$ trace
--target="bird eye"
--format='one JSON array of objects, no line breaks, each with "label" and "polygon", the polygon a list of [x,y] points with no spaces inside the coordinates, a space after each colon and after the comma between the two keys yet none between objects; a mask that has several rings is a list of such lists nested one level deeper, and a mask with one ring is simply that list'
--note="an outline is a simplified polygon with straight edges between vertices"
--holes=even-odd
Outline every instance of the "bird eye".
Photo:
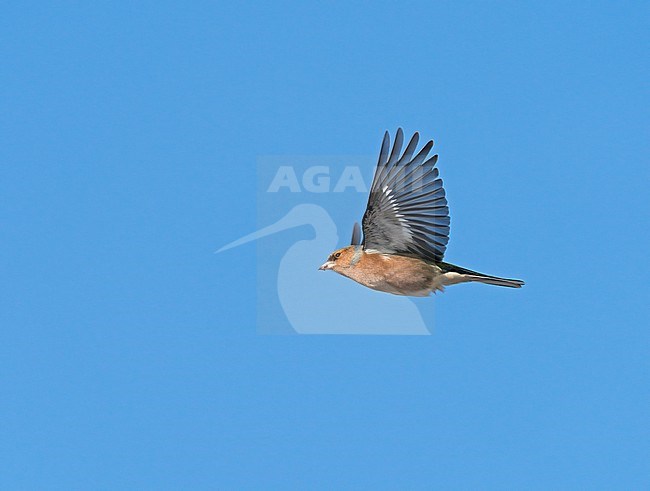
[{"label": "bird eye", "polygon": [[335,254],[335,258],[339,258],[341,254],[342,253],[338,252]]}]

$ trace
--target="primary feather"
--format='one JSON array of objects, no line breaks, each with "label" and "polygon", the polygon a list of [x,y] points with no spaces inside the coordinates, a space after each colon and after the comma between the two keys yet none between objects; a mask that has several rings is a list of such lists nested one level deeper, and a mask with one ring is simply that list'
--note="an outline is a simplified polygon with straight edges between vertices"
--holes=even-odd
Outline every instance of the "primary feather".
[{"label": "primary feather", "polygon": [[403,143],[403,131],[399,127],[391,151],[389,132],[385,133],[376,170],[370,192],[367,208],[362,221],[364,249],[387,253],[392,253],[417,256],[427,260],[438,262],[442,261],[449,238],[449,227],[450,223],[449,210],[442,181],[436,168],[437,154],[427,159],[428,154],[433,146],[433,141],[427,142],[421,150],[413,157],[419,138],[418,132],[414,134],[402,155],[400,154]]}]

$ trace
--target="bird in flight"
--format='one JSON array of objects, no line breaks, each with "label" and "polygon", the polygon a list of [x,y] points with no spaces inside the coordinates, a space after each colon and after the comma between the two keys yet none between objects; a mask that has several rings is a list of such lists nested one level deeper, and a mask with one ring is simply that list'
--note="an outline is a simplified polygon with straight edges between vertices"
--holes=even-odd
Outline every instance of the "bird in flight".
[{"label": "bird in flight", "polygon": [[429,140],[419,152],[415,154],[420,135],[415,133],[402,154],[403,132],[399,127],[391,150],[389,132],[385,133],[365,212],[362,221],[363,241],[358,223],[354,224],[351,245],[333,252],[319,269],[334,271],[372,289],[398,295],[422,297],[443,290],[445,286],[465,282],[478,282],[492,285],[519,288],[524,285],[524,281],[487,275],[447,263],[443,259],[449,238],[450,222],[449,210],[444,188],[436,166],[438,155],[427,158],[434,142]]}]

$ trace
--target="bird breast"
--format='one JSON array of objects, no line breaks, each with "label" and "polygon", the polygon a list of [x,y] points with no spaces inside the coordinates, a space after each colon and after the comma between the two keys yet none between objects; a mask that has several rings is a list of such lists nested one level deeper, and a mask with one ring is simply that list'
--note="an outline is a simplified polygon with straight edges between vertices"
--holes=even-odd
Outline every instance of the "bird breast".
[{"label": "bird breast", "polygon": [[436,266],[416,258],[396,255],[371,252],[363,252],[357,263],[336,271],[341,274],[363,285],[376,290],[399,295],[416,296],[426,296],[430,294],[431,290],[436,288],[437,278],[441,276],[441,270]]}]

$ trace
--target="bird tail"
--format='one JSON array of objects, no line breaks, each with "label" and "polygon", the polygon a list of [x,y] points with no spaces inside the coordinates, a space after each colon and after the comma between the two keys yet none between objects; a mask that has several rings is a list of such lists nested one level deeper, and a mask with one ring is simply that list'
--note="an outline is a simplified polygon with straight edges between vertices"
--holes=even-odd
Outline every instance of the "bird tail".
[{"label": "bird tail", "polygon": [[510,279],[487,275],[447,263],[440,263],[439,265],[443,270],[445,272],[452,272],[462,275],[462,281],[468,281],[479,282],[492,285],[514,288],[520,288],[525,284],[524,281],[516,279]]}]

